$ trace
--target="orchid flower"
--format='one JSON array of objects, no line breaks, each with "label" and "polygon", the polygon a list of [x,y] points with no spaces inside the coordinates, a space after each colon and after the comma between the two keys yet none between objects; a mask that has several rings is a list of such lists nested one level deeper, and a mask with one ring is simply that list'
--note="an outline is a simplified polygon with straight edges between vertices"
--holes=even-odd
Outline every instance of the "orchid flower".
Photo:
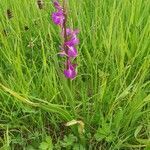
[{"label": "orchid flower", "polygon": [[55,1],[54,2],[54,7],[58,10],[63,10],[62,6],[61,6],[57,0]]},{"label": "orchid flower", "polygon": [[63,48],[61,48],[61,51],[57,54],[60,54],[62,56],[66,56],[70,58],[76,58],[78,55],[77,49],[73,46],[66,45],[68,49],[67,54]]},{"label": "orchid flower", "polygon": [[64,69],[64,74],[67,78],[74,79],[75,78],[77,74],[76,69],[76,64],[71,64],[71,63],[69,60],[67,66],[68,64],[68,67],[65,71]]},{"label": "orchid flower", "polygon": [[57,12],[52,13],[52,18],[53,22],[57,25],[62,25],[64,21],[64,17],[63,12],[64,11],[60,10]]}]

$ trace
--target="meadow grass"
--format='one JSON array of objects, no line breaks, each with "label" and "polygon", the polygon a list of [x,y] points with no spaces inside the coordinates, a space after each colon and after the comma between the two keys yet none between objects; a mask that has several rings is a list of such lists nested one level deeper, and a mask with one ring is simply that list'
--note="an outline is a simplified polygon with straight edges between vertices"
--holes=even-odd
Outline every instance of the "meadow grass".
[{"label": "meadow grass", "polygon": [[[69,26],[80,29],[80,44],[78,48],[79,54],[77,59],[78,65],[78,75],[75,80],[69,81],[63,76],[63,59],[57,55],[61,41],[59,34],[59,29],[51,22],[50,15],[54,10],[52,3],[46,0],[44,9],[39,10],[35,0],[1,0],[0,5],[0,104],[0,150],[30,150],[45,149],[49,150],[53,149],[96,150],[150,150],[150,0],[69,0],[68,6],[69,20]],[[9,20],[6,16],[7,9],[11,9],[13,17]],[[75,124],[71,126],[65,126],[66,123]]]}]

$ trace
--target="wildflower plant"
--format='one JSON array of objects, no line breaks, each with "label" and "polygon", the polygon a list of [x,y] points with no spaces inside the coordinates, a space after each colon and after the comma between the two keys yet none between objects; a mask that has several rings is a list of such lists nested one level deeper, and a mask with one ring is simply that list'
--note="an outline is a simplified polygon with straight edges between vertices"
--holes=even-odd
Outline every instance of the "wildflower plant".
[{"label": "wildflower plant", "polygon": [[77,69],[76,71],[77,64],[74,64],[73,62],[78,55],[78,53],[76,47],[79,43],[79,39],[77,37],[77,33],[78,35],[79,31],[78,29],[74,30],[68,27],[67,26],[67,15],[66,4],[66,0],[63,0],[63,4],[62,5],[56,0],[53,3],[56,10],[56,12],[53,12],[52,15],[52,20],[55,24],[61,28],[61,35],[63,39],[63,41],[60,47],[61,47],[61,51],[58,53],[62,56],[66,57],[65,67],[64,72],[65,77],[70,79],[74,79],[77,75]]}]

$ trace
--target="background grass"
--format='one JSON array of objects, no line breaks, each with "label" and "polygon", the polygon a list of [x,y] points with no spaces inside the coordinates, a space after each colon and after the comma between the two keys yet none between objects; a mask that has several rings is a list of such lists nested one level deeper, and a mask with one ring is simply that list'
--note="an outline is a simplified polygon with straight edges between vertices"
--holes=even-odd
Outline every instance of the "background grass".
[{"label": "background grass", "polygon": [[[46,0],[44,9],[39,10],[35,0],[1,0],[0,7],[0,82],[0,150],[23,150],[52,149],[66,149],[115,150],[119,149],[124,150],[150,149],[150,48],[150,0],[144,0],[69,0],[68,6],[69,20],[68,26],[80,29],[80,44],[78,48],[79,54],[77,59],[78,67],[78,75],[76,79],[72,81],[68,81],[64,78],[63,71],[63,59],[57,55],[61,41],[59,34],[60,30],[53,24],[50,18],[50,14],[54,11],[53,4]],[[73,120],[81,121],[71,127],[67,127],[63,124]],[[13,18],[8,19],[6,15],[7,8],[12,11]],[[76,128],[79,127],[79,132]]]}]

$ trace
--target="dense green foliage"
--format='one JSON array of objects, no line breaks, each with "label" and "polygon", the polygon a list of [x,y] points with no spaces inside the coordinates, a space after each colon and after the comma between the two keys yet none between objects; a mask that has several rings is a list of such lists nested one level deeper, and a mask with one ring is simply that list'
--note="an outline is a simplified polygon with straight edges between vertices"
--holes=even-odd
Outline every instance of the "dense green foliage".
[{"label": "dense green foliage", "polygon": [[[58,56],[60,40],[59,29],[51,22],[50,15],[54,10],[53,5],[47,0],[43,9],[38,8],[35,0],[1,0],[0,3],[0,146],[0,150],[47,150],[55,149],[96,150],[127,150],[150,149],[150,0],[68,0],[69,26],[80,29],[80,44],[78,48],[79,55],[77,59],[78,64],[78,75],[76,79],[72,81],[67,80],[63,74],[64,65],[62,60],[63,58]],[[71,126],[64,126],[67,122],[75,124]],[[6,13],[8,9],[11,11],[8,18]]]}]

